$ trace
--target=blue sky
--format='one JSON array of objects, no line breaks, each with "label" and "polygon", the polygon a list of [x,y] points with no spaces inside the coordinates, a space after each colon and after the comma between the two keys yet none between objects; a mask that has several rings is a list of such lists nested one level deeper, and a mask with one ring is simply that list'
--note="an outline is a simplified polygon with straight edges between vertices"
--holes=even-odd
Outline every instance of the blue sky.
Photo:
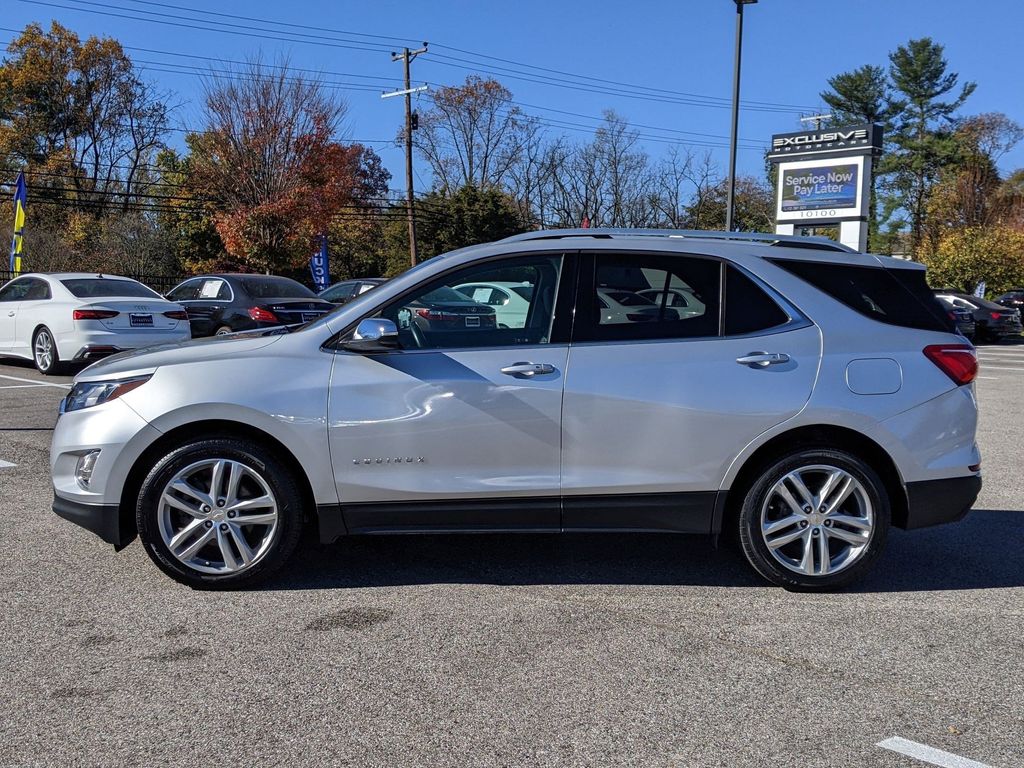
[{"label": "blue sky", "polygon": [[[402,186],[402,151],[391,143],[403,117],[400,99],[381,100],[379,93],[397,86],[402,69],[387,53],[395,47],[429,40],[432,52],[414,61],[413,81],[441,84],[461,83],[468,73],[492,70],[526,111],[552,124],[548,130],[584,142],[604,109],[612,108],[640,127],[648,153],[658,157],[677,139],[697,151],[710,150],[722,168],[726,166],[735,10],[731,0],[698,0],[566,3],[521,0],[517,3],[308,0],[289,3],[243,0],[89,0],[5,0],[0,40],[7,41],[28,22],[56,19],[83,35],[110,35],[121,41],[161,87],[173,92],[179,126],[195,126],[200,120],[200,78],[181,72],[182,66],[205,68],[226,60],[241,60],[261,50],[268,60],[287,54],[294,66],[323,71],[327,80],[337,83],[349,106],[347,138],[371,142],[393,174],[392,186]],[[761,174],[763,149],[772,133],[799,129],[798,115],[822,109],[818,95],[829,76],[867,63],[886,64],[888,51],[912,37],[930,36],[945,46],[950,68],[979,85],[963,112],[1001,111],[1024,124],[1024,93],[1018,65],[1010,65],[1024,24],[1023,5],[1013,0],[989,0],[973,5],[947,0],[860,0],[833,4],[803,0],[764,0],[746,10],[742,96],[751,102],[740,116],[739,172]],[[313,27],[309,29],[260,24],[236,18],[205,16],[229,24],[267,27],[266,36],[317,35],[316,43],[253,38],[253,31],[234,26],[236,34],[214,31],[212,23],[152,16],[193,29],[107,15],[144,16],[146,11],[195,18],[205,15],[187,7]],[[1004,171],[1024,166],[1024,147],[1018,147],[999,163]],[[429,186],[429,171],[418,168],[419,188]],[[621,83],[580,81],[572,74]],[[575,81],[577,85],[553,85],[551,78]],[[526,79],[500,70],[517,69]]]}]

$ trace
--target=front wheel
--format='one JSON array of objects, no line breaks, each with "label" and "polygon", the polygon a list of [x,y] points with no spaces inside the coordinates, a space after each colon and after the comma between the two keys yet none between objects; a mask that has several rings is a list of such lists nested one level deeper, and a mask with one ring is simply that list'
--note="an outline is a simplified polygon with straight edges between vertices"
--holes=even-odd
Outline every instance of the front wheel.
[{"label": "front wheel", "polygon": [[299,540],[303,523],[301,495],[293,471],[273,453],[251,440],[231,438],[211,438],[187,444],[172,450],[155,464],[142,484],[136,514],[139,535],[146,550],[157,566],[177,581],[198,588],[232,588],[248,585],[271,574],[290,557]]},{"label": "front wheel", "polygon": [[771,462],[754,483],[744,501],[739,516],[739,531],[741,546],[749,562],[766,579],[789,590],[824,591],[840,587],[862,576],[881,552],[890,526],[890,502],[883,482],[870,466],[858,457],[844,451],[822,448],[796,451]]}]

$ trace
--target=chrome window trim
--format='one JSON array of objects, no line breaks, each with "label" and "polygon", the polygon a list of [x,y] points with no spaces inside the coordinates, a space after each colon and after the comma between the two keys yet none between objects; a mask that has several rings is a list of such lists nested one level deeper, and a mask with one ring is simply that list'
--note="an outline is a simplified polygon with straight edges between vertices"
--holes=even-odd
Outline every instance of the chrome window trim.
[{"label": "chrome window trim", "polygon": [[180,304],[201,301],[225,301],[228,303],[233,303],[235,299],[233,288],[227,280],[221,277],[211,276],[204,277],[199,276],[190,278],[183,281],[169,291],[170,293],[190,282],[217,280],[229,288],[230,298],[226,300],[222,299],[215,299],[201,298],[191,299],[169,300]]},{"label": "chrome window trim", "polygon": [[[556,298],[555,309],[562,286],[565,269],[565,259],[571,255],[579,255],[580,251],[576,249],[556,248],[523,252],[515,250],[510,252],[494,254],[449,268],[432,277],[427,284],[442,279],[461,270],[486,264],[490,262],[512,258],[532,258],[558,257],[564,260],[559,269],[558,279],[555,286]],[[383,300],[374,305],[364,314],[354,320],[339,331],[330,335],[320,346],[321,351],[337,353],[342,352],[361,355],[392,354],[392,352],[356,353],[338,348],[338,342],[353,330],[361,320],[371,317],[389,303],[400,301],[415,293],[425,283],[421,282],[389,300]],[[435,348],[427,350],[395,350],[402,353],[423,352],[454,352],[476,350],[483,350],[540,348],[549,349],[562,344],[571,345],[571,328],[568,342],[524,345],[503,345],[499,347],[465,347]],[[569,311],[575,314],[575,287],[573,294],[574,302]],[[552,329],[557,315],[552,315]],[[424,261],[417,265],[414,269],[428,263]]]}]

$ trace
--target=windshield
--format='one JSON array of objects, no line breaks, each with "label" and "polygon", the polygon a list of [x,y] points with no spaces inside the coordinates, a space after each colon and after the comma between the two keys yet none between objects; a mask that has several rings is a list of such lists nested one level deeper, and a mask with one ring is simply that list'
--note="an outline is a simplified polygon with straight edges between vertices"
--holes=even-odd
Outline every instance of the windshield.
[{"label": "windshield", "polygon": [[97,298],[120,297],[153,299],[162,297],[154,291],[142,284],[133,280],[98,277],[94,278],[74,278],[61,280],[62,284],[77,298]]}]

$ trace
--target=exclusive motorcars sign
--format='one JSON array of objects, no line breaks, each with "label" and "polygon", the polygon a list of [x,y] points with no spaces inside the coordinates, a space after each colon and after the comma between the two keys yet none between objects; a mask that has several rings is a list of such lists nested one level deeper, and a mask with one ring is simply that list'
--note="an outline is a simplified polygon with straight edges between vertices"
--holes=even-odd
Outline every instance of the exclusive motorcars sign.
[{"label": "exclusive motorcars sign", "polygon": [[806,131],[778,134],[773,135],[769,156],[773,161],[782,156],[810,155],[831,153],[842,154],[877,154],[882,149],[882,128],[875,124],[860,125],[823,130]]}]

